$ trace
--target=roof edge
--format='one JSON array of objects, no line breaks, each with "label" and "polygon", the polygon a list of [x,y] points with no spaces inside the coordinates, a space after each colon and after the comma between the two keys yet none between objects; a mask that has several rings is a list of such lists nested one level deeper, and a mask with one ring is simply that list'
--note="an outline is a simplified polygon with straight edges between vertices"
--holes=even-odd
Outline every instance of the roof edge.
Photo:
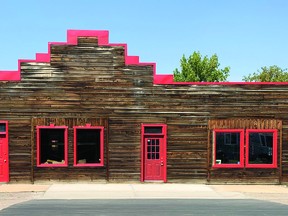
[{"label": "roof edge", "polygon": [[139,56],[129,56],[127,49],[128,49],[127,44],[119,43],[109,43],[109,30],[67,30],[67,42],[48,42],[48,53],[35,53],[35,59],[30,60],[28,59],[18,59],[18,70],[0,70],[0,81],[21,81],[21,62],[28,62],[49,63],[51,60],[51,45],[78,45],[78,37],[98,37],[98,45],[117,46],[123,46],[125,55],[125,65],[153,65],[153,74],[156,75],[156,63],[140,63]]}]

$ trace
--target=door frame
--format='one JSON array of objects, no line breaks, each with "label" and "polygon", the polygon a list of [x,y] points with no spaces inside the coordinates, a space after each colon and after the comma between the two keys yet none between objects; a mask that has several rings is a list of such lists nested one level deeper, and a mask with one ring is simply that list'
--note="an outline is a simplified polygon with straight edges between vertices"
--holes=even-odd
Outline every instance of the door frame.
[{"label": "door frame", "polygon": [[[141,173],[140,180],[141,182],[145,182],[145,158],[145,138],[150,137],[148,136],[155,137],[159,136],[163,137],[163,145],[162,143],[163,151],[163,181],[164,183],[167,182],[167,125],[165,124],[141,124]],[[161,127],[162,129],[161,133],[145,133],[145,128],[147,127]],[[154,181],[158,181],[160,180],[156,180]]]},{"label": "door frame", "polygon": [[0,181],[2,183],[8,183],[10,178],[9,161],[9,140],[8,125],[8,121],[0,121],[0,124],[5,124],[5,132],[3,131],[0,132],[1,135],[5,135],[6,137],[5,136],[6,141],[6,145],[5,147],[4,154],[6,154],[6,157],[3,162],[7,165],[5,166],[7,167],[3,168],[4,173],[7,173],[4,176],[4,180],[2,181]]}]

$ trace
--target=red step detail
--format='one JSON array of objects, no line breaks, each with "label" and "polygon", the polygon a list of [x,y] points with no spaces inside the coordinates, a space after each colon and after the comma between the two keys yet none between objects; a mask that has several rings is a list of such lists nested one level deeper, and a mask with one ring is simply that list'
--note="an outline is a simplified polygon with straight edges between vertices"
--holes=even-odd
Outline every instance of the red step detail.
[{"label": "red step detail", "polygon": [[156,70],[156,64],[154,63],[139,63],[139,57],[137,56],[128,56],[127,48],[127,44],[109,43],[109,31],[103,30],[104,31],[92,30],[68,30],[67,33],[67,42],[49,42],[48,45],[48,53],[36,53],[36,56],[34,60],[23,59],[19,59],[18,62],[18,70],[14,71],[1,71],[0,69],[0,81],[20,81],[21,79],[21,63],[24,62],[37,62],[41,63],[45,62],[49,63],[51,59],[51,45],[77,45],[78,43],[78,38],[81,37],[97,37],[98,39],[98,43],[101,47],[101,45],[116,46],[122,46],[124,47],[125,57],[125,64],[128,65],[152,65],[153,67],[153,72],[155,76]]},{"label": "red step detail", "polygon": [[152,83],[162,85],[252,85],[259,84],[276,85],[274,84],[281,85],[288,85],[288,82],[175,82],[172,74],[164,75],[165,74],[157,75],[156,72],[156,63],[139,63],[139,56],[128,56],[127,49],[127,44],[113,44],[109,43],[109,31],[105,30],[101,31],[95,30],[67,30],[67,42],[48,42],[48,53],[36,53],[36,57],[34,60],[30,60],[18,59],[18,70],[14,71],[0,71],[0,81],[21,81],[21,62],[50,62],[51,58],[50,57],[51,45],[77,45],[78,41],[78,37],[98,37],[98,45],[119,46],[123,46],[125,51],[125,65],[142,65],[144,66],[149,65],[153,66],[153,71],[154,79]]}]

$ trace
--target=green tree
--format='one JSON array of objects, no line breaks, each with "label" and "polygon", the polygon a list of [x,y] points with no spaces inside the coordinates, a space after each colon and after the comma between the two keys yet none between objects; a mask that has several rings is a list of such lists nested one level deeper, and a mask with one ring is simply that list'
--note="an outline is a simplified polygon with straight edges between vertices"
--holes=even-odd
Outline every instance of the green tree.
[{"label": "green tree", "polygon": [[272,66],[266,67],[261,67],[261,70],[258,70],[252,74],[247,75],[249,76],[244,76],[242,80],[248,82],[254,82],[252,81],[259,82],[287,82],[288,80],[288,73],[287,69],[283,69],[275,65]]},{"label": "green tree", "polygon": [[228,75],[229,77],[230,67],[226,67],[223,69],[219,69],[220,64],[219,64],[218,60],[218,56],[215,54],[210,57],[212,58],[210,58],[206,56],[205,55],[203,59],[200,53],[200,52],[195,52],[187,58],[186,58],[184,54],[180,61],[180,72],[177,68],[173,71],[174,75],[174,81],[191,82],[214,82],[227,81]]}]

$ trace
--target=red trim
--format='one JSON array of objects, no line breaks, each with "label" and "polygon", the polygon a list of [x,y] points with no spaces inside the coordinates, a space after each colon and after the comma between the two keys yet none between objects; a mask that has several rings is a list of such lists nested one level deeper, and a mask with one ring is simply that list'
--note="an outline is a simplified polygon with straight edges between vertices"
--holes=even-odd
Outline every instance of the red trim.
[{"label": "red trim", "polygon": [[[249,168],[277,168],[277,140],[278,134],[277,129],[247,129],[246,132],[246,167]],[[273,133],[273,149],[272,153],[273,155],[272,160],[272,164],[249,164],[249,133],[254,133],[252,132],[261,133]]]},{"label": "red trim", "polygon": [[288,82],[178,82],[174,81],[174,76],[171,74],[159,75],[155,74],[154,77],[154,84],[165,85],[288,85]]},{"label": "red trim", "polygon": [[[88,124],[85,126],[76,126],[72,127],[74,128],[74,166],[77,167],[97,167],[104,166],[104,127],[102,126],[91,126]],[[77,134],[76,130],[78,130],[79,129],[100,129],[100,163],[93,163],[81,164],[77,164]]]},{"label": "red trim", "polygon": [[[67,167],[68,165],[68,127],[66,126],[55,126],[52,124],[49,126],[36,126],[37,134],[37,167]],[[41,149],[40,142],[40,129],[65,129],[64,134],[64,152],[65,150],[64,157],[65,163],[63,164],[42,164],[41,162],[40,147]]]},{"label": "red trim", "polygon": [[[215,129],[213,132],[213,162],[212,167],[215,168],[243,168],[244,166],[244,129]],[[239,145],[240,151],[240,163],[238,164],[217,164],[216,161],[216,133],[225,133],[240,133],[240,147]]]},{"label": "red trim", "polygon": [[[167,182],[167,125],[165,124],[141,124],[141,168],[140,181],[143,182],[145,181],[144,176],[145,157],[145,153],[144,148],[145,142],[144,140],[146,135],[151,136],[155,136],[155,137],[159,136],[163,136],[163,149],[164,147],[163,156],[163,172],[164,170],[163,177],[163,182]],[[162,133],[158,133],[152,134],[144,133],[144,128],[147,127],[156,127],[162,127]]]},{"label": "red trim", "polygon": [[45,62],[49,63],[51,59],[51,45],[78,45],[78,37],[98,37],[98,44],[104,46],[123,46],[125,54],[125,65],[140,65],[144,66],[151,65],[153,68],[153,73],[154,77],[153,84],[166,85],[288,85],[288,82],[175,82],[172,74],[156,74],[156,63],[139,63],[139,56],[128,56],[127,44],[113,43],[109,43],[109,31],[105,30],[100,31],[96,30],[67,30],[67,42],[48,42],[48,53],[36,53],[34,60],[28,60],[22,59],[18,60],[18,70],[14,71],[0,71],[0,81],[21,81],[21,62]]},{"label": "red trim", "polygon": [[141,166],[140,181],[143,182],[144,182],[144,163],[145,159],[144,150],[144,124],[141,124],[141,138],[140,142],[141,148],[141,156],[140,154],[141,162]]},{"label": "red trim", "polygon": [[101,46],[122,46],[124,47],[125,59],[125,64],[128,65],[142,65],[144,66],[149,65],[153,66],[153,73],[155,74],[156,63],[139,63],[139,57],[137,56],[129,56],[128,53],[127,48],[127,44],[113,43],[109,43],[109,31],[105,30],[101,31],[93,30],[67,30],[67,42],[49,42],[48,45],[48,52],[46,53],[36,53],[35,59],[33,60],[26,60],[22,59],[18,60],[18,70],[14,71],[1,71],[0,69],[0,81],[20,81],[21,79],[21,63],[24,62],[47,62],[49,63],[51,59],[51,45],[77,45],[78,43],[78,37],[97,37],[98,39],[98,45]]}]

